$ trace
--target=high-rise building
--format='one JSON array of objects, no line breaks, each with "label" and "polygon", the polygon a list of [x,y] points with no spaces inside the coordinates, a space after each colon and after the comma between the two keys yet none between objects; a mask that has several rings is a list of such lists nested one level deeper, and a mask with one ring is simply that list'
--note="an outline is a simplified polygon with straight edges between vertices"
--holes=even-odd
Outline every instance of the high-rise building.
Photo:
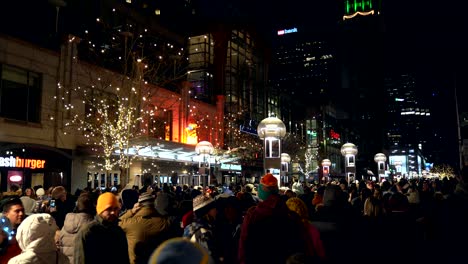
[{"label": "high-rise building", "polygon": [[303,138],[307,148],[308,156],[312,158],[307,162],[309,166],[308,171],[317,172],[316,168],[320,167],[321,160],[330,159],[332,163],[331,169],[333,175],[341,173],[341,160],[340,147],[348,138],[352,134],[346,128],[348,114],[336,106],[337,96],[336,91],[338,85],[335,81],[337,74],[336,53],[334,39],[329,35],[320,34],[309,30],[305,27],[299,27],[282,28],[276,31],[276,36],[273,40],[272,51],[272,62],[270,70],[270,82],[272,87],[280,92],[280,117],[286,124],[288,131]]},{"label": "high-rise building", "polygon": [[[188,55],[189,59],[188,70],[188,81],[192,83],[191,96],[211,104],[214,98],[220,95],[224,96],[224,110],[225,122],[224,149],[248,148],[250,158],[243,161],[244,170],[245,174],[256,175],[255,171],[260,172],[263,165],[259,164],[261,156],[259,143],[261,143],[257,135],[257,127],[261,120],[267,116],[267,111],[277,112],[278,106],[278,97],[273,97],[271,91],[267,89],[266,82],[267,69],[265,59],[265,54],[261,41],[250,28],[228,25],[215,27],[200,28],[200,31],[206,30],[204,34],[193,35],[189,39]],[[257,176],[262,175],[258,172]]]},{"label": "high-rise building", "polygon": [[384,139],[384,118],[385,109],[383,105],[385,93],[383,80],[384,72],[384,27],[381,0],[368,0],[356,1],[344,0],[343,5],[343,14],[338,36],[339,44],[337,59],[341,69],[341,77],[340,104],[350,112],[350,125],[360,136],[359,142],[353,142],[358,148],[357,160],[363,170],[367,171],[366,167],[371,169],[375,166],[373,158],[376,153],[382,152]]},{"label": "high-rise building", "polygon": [[425,168],[426,161],[429,164],[431,159],[426,160],[426,155],[431,156],[432,149],[429,143],[434,141],[433,137],[434,131],[433,127],[434,121],[431,111],[430,102],[417,91],[416,86],[416,79],[414,74],[402,74],[398,75],[388,76],[385,79],[387,116],[386,117],[386,144],[390,157],[390,161],[394,160],[393,156],[399,156],[400,161],[402,161],[402,173],[409,175],[420,175]]}]

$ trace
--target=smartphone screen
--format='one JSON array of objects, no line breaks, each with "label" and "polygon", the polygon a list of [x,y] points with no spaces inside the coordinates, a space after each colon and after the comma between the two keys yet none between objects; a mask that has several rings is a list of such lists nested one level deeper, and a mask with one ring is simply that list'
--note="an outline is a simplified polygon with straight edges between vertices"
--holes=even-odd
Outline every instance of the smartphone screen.
[{"label": "smartphone screen", "polygon": [[55,200],[51,200],[50,203],[50,207],[55,207]]}]

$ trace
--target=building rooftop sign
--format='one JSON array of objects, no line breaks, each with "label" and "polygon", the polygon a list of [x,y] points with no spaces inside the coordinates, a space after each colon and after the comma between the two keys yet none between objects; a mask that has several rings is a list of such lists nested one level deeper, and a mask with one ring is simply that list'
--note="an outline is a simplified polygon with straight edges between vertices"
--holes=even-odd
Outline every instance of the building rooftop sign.
[{"label": "building rooftop sign", "polygon": [[380,1],[374,0],[346,0],[344,1],[345,7],[343,19],[344,20],[353,18],[359,15],[361,16],[365,16],[377,14],[381,13],[379,11]]},{"label": "building rooftop sign", "polygon": [[283,35],[291,33],[297,33],[298,31],[298,29],[296,28],[290,28],[292,29],[287,29],[279,30],[277,31],[277,35]]}]

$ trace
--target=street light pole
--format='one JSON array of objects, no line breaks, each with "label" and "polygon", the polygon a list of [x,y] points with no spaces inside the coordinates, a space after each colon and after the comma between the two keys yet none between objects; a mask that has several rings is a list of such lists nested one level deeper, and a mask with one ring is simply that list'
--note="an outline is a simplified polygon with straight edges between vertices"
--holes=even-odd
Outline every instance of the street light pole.
[{"label": "street light pole", "polygon": [[402,175],[402,166],[403,162],[400,160],[394,160],[393,165],[394,165],[396,170],[396,174],[397,178],[400,178]]},{"label": "street light pole", "polygon": [[281,160],[281,140],[286,134],[286,128],[283,122],[279,119],[275,117],[269,117],[262,120],[259,124],[257,128],[257,132],[260,138],[260,139],[264,140],[264,170],[265,174],[268,170],[278,179],[278,185],[280,185],[281,179],[280,180]]},{"label": "street light pole", "polygon": [[322,165],[322,169],[323,175],[322,180],[324,183],[328,183],[329,181],[329,169],[330,171],[331,161],[328,159],[324,159],[321,164]]},{"label": "street light pole", "polygon": [[377,163],[378,167],[378,176],[377,180],[380,182],[381,181],[381,177],[385,177],[385,163],[387,159],[385,154],[381,153],[377,153],[374,157],[374,161]]},{"label": "street light pole", "polygon": [[286,153],[281,153],[281,175],[283,179],[282,183],[287,182],[289,182],[289,178],[288,174],[289,170],[289,163],[291,160],[290,155]]},{"label": "street light pole", "polygon": [[357,155],[358,151],[356,146],[352,143],[345,143],[341,148],[341,153],[345,158],[345,174],[348,184],[355,179],[356,170],[355,161],[355,156]]},{"label": "street light pole", "polygon": [[202,141],[197,144],[195,148],[195,152],[199,155],[199,174],[206,173],[207,178],[207,182],[206,186],[203,186],[204,188],[210,184],[210,155],[212,155],[214,151],[214,147],[213,146],[210,142],[206,141]]}]

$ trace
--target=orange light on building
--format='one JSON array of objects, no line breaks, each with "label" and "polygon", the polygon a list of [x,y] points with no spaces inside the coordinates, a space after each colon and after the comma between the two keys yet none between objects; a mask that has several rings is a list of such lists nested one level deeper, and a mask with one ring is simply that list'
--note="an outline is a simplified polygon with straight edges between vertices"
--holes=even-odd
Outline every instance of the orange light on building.
[{"label": "orange light on building", "polygon": [[198,142],[197,127],[199,126],[196,124],[191,123],[185,128],[186,134],[187,132],[186,142],[183,143],[190,144],[197,144]]}]

